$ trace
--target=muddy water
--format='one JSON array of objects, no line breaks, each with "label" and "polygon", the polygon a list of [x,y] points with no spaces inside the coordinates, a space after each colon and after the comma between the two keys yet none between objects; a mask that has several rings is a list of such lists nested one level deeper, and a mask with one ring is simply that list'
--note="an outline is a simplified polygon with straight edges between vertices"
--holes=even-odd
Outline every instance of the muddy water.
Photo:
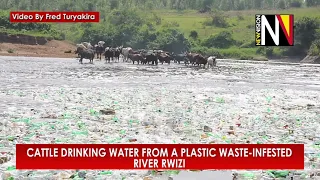
[{"label": "muddy water", "polygon": [[[107,64],[96,60],[94,65],[88,64],[79,65],[76,59],[61,59],[18,57],[2,57],[0,59],[0,107],[1,119],[0,123],[1,131],[0,147],[3,151],[15,153],[14,143],[126,143],[131,139],[137,139],[137,143],[208,143],[213,141],[217,143],[243,143],[248,141],[252,143],[306,143],[306,157],[319,153],[319,148],[313,144],[320,142],[319,130],[320,120],[319,104],[320,100],[320,66],[272,62],[261,62],[226,60],[218,60],[218,67],[213,69],[205,69],[193,68],[175,64],[154,66],[148,65],[135,65],[128,63],[113,63]],[[0,164],[0,173],[4,171],[4,176],[25,177],[34,178],[55,176],[59,177],[73,175],[74,171],[40,171],[34,172],[6,170],[9,166],[14,166],[15,160],[14,154],[10,161],[4,164]],[[124,177],[136,178],[148,175],[148,171],[114,171],[105,176],[99,171],[86,171],[87,179],[120,179]],[[113,108],[117,111],[115,116],[104,116],[91,113],[104,108]],[[310,163],[307,158],[305,168],[305,173],[309,173],[315,168],[320,168],[316,162]],[[203,129],[204,125],[212,128],[212,133],[206,135]],[[234,126],[234,133],[229,132],[229,126]],[[295,130],[289,135],[288,130]],[[238,128],[235,124],[241,124]]]}]

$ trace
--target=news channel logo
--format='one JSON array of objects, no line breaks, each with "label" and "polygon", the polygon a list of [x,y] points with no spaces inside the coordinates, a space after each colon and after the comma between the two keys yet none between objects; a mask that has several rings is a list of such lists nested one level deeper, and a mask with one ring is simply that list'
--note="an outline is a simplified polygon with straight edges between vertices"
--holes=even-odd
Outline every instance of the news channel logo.
[{"label": "news channel logo", "polygon": [[292,14],[277,14],[269,15],[271,14],[266,15],[259,14],[255,15],[255,42],[256,46],[293,46],[294,44],[294,15]]}]

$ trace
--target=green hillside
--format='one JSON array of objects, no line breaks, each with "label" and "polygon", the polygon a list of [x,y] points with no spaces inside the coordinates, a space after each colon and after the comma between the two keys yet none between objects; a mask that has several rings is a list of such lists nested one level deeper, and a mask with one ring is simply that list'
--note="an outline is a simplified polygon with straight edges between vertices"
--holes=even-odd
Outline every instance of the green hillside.
[{"label": "green hillside", "polygon": [[[178,52],[187,51],[198,52],[209,55],[214,55],[224,58],[257,59],[276,58],[287,56],[304,56],[308,53],[318,54],[320,49],[319,36],[320,2],[313,0],[302,1],[298,0],[204,0],[128,0],[124,1],[106,0],[97,0],[90,2],[82,0],[76,2],[69,0],[65,1],[31,0],[16,1],[0,0],[3,4],[0,19],[0,31],[16,34],[20,33],[41,36],[50,36],[59,40],[66,39],[78,43],[85,40],[94,43],[103,40],[110,46],[130,46],[136,49],[149,48],[161,49]],[[295,47],[255,47],[254,42],[254,18],[256,13],[263,14],[294,14],[295,28]],[[9,10],[50,10],[54,9],[64,11],[100,11],[100,23],[52,23],[47,26],[43,26],[31,24],[13,24],[8,21]]]}]

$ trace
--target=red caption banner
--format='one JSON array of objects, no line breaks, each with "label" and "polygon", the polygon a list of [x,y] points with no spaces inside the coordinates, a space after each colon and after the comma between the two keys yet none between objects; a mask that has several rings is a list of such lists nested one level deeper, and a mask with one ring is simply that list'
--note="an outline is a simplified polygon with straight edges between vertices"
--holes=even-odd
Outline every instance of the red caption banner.
[{"label": "red caption banner", "polygon": [[19,169],[155,169],[159,170],[170,169],[197,169],[201,170],[208,169],[304,169],[304,144],[16,144],[16,168]]},{"label": "red caption banner", "polygon": [[14,23],[23,22],[65,22],[69,23],[76,22],[99,22],[100,20],[100,13],[98,12],[31,12],[27,11],[23,12],[19,11],[20,12],[10,12],[10,22]]}]

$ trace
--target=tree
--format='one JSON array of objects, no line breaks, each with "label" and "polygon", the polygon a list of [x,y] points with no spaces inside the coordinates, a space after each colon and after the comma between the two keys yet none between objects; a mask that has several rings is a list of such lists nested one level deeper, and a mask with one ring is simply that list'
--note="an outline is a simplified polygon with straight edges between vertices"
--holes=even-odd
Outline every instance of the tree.
[{"label": "tree", "polygon": [[278,8],[283,9],[287,8],[286,7],[285,1],[284,0],[280,0],[278,3]]},{"label": "tree", "polygon": [[111,10],[116,9],[119,7],[119,1],[117,0],[110,0],[110,8]]},{"label": "tree", "polygon": [[305,0],[306,5],[307,7],[311,7],[315,6],[320,5],[320,1],[318,0]]},{"label": "tree", "polygon": [[306,50],[309,48],[312,42],[316,37],[317,31],[318,26],[319,28],[319,23],[318,19],[314,19],[307,17],[303,17],[303,18],[295,23],[295,30],[294,28],[295,34],[295,42],[299,44]]},{"label": "tree", "polygon": [[189,50],[190,46],[190,43],[179,30],[172,28],[166,28],[157,32],[157,37],[155,41],[149,44],[149,48],[159,48],[165,51],[172,51],[176,53],[180,53]]},{"label": "tree", "polygon": [[317,28],[319,27],[319,23],[318,19],[314,18],[314,19],[307,17],[303,17],[303,18],[297,21],[294,28],[295,38],[294,40],[295,46],[289,47],[283,47],[284,51],[284,55],[291,56],[305,56],[307,53],[312,43],[317,37]]},{"label": "tree", "polygon": [[205,41],[204,39],[203,45],[210,48],[212,47],[217,48],[228,48],[234,44],[235,42],[236,41],[232,38],[232,34],[230,32],[226,31],[223,31],[219,33],[220,34],[214,36],[212,35],[208,38]]}]

